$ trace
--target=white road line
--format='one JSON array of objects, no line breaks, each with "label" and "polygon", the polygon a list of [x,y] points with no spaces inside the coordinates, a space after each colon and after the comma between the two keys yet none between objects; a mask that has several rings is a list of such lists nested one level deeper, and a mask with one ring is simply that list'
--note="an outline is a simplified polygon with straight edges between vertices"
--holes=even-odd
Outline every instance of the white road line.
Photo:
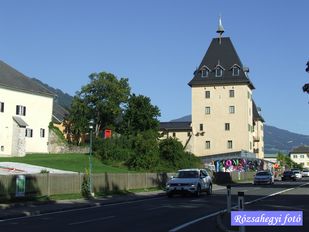
[{"label": "white road line", "polygon": [[89,220],[81,221],[71,223],[67,224],[71,226],[73,225],[76,225],[88,223],[98,221],[110,219],[116,217],[114,216],[106,216],[108,217],[97,218]]},{"label": "white road line", "polygon": [[[213,213],[196,219],[188,222],[172,229],[168,231],[171,232],[175,232],[180,230],[191,225],[203,220],[216,216],[227,211],[228,210],[224,209]],[[273,196],[278,195],[285,192],[292,190],[296,188],[306,186],[304,185],[309,185],[309,183],[306,183],[295,187],[284,190],[274,193],[271,194],[254,200],[253,201],[245,202],[245,205],[251,204],[258,201],[263,200],[267,198],[269,198]],[[237,208],[237,204],[236,206],[233,206],[232,209],[233,209]]]}]

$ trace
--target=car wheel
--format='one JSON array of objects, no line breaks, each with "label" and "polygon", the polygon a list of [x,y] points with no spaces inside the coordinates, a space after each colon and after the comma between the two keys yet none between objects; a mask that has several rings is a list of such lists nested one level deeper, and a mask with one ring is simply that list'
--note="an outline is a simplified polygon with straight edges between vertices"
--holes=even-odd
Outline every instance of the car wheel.
[{"label": "car wheel", "polygon": [[195,191],[195,196],[198,197],[199,197],[201,193],[201,188],[199,184],[197,187],[196,193]]},{"label": "car wheel", "polygon": [[207,190],[207,195],[211,195],[212,193],[212,184],[210,184],[208,189]]}]

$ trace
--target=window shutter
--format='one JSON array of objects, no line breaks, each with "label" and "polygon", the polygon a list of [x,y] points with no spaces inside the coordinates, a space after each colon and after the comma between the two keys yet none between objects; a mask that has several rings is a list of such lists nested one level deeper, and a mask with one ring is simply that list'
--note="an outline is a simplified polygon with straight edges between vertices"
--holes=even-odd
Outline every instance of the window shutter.
[{"label": "window shutter", "polygon": [[26,114],[26,107],[24,106],[23,116],[27,115]]},{"label": "window shutter", "polygon": [[19,111],[19,105],[16,105],[16,115],[18,115]]}]

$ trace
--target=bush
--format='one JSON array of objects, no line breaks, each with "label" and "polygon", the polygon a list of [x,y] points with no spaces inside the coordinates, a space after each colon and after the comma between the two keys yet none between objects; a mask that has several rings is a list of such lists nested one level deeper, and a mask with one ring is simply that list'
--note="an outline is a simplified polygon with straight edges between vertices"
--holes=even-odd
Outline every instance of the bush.
[{"label": "bush", "polygon": [[96,156],[100,157],[103,163],[109,163],[113,161],[122,161],[126,162],[131,156],[133,153],[130,143],[129,138],[125,136],[121,136],[123,137],[115,137],[108,139],[97,139],[94,144],[94,152]]},{"label": "bush", "polygon": [[152,171],[156,170],[157,167],[159,163],[159,150],[157,140],[157,133],[151,130],[149,131],[142,132],[133,137],[132,144],[132,150],[135,152],[131,156],[127,163],[128,167],[131,168],[138,170],[145,170]]},{"label": "bush", "polygon": [[83,179],[81,189],[81,195],[85,198],[89,198],[91,197],[91,193],[89,188],[90,188],[89,176],[89,172],[88,169],[85,169],[85,174],[83,175]]},{"label": "bush", "polygon": [[166,168],[174,170],[186,168],[201,167],[202,167],[202,164],[200,158],[196,157],[191,153],[184,151],[184,149],[181,143],[181,142],[176,139],[172,138],[168,138],[160,141],[159,146],[160,151],[160,155],[161,167],[166,167]]}]

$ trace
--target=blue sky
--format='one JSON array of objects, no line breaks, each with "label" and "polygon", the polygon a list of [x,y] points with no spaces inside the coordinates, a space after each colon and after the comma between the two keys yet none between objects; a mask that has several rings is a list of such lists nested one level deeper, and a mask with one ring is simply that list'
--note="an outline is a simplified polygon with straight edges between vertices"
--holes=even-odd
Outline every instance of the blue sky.
[{"label": "blue sky", "polygon": [[225,30],[224,36],[230,36],[243,64],[250,68],[249,77],[256,87],[253,96],[258,106],[262,108],[262,114],[267,124],[295,132],[309,135],[309,95],[302,92],[302,86],[309,81],[309,74],[305,72],[305,65],[309,57],[309,32],[308,28],[309,16],[309,2],[305,0],[270,0],[194,0],[190,1],[184,0],[55,0],[0,0],[0,59],[30,77],[35,77],[48,84],[72,95],[89,81],[88,77],[90,73],[104,71],[113,73],[119,77],[128,77],[132,92],[150,97],[153,103],[161,109],[161,121],[166,121],[191,114],[191,91],[187,83],[192,79],[194,70],[200,63],[212,39],[218,35],[215,34],[220,13]]}]

